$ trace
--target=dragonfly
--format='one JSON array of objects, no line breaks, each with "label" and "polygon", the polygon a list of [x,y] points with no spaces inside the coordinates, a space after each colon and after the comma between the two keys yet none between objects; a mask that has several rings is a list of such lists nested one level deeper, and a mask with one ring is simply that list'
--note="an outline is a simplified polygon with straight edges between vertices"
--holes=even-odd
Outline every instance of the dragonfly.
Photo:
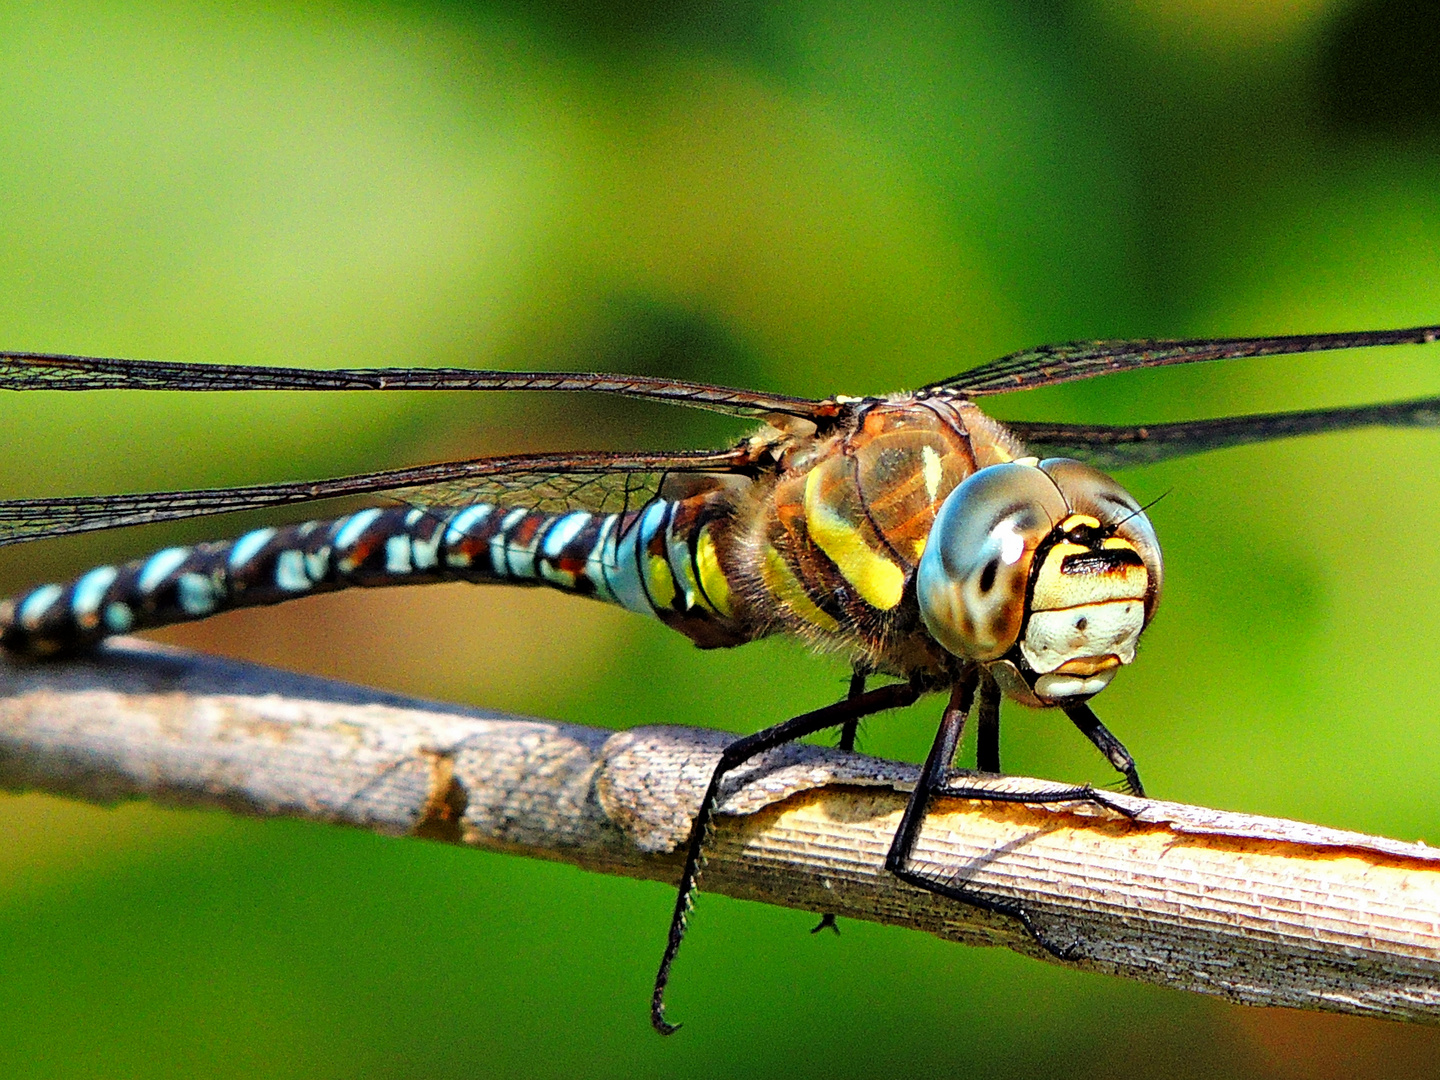
[{"label": "dragonfly", "polygon": [[1105,472],[1226,447],[1369,426],[1440,427],[1440,397],[1375,405],[1126,426],[995,421],[975,403],[985,397],[1146,368],[1211,361],[1437,341],[1440,324],[1409,329],[1217,339],[1074,342],[1016,352],[915,390],[868,397],[805,398],[639,375],[424,368],[310,369],[110,359],[23,352],[0,353],[0,390],[534,391],[615,395],[716,411],[753,421],[754,433],[721,451],[537,453],[481,457],[304,482],[0,502],[0,543],[363,495],[368,505],[340,516],[254,529],[236,538],[169,548],[123,564],[97,567],[64,584],[40,584],[0,604],[0,646],[14,658],[47,662],[85,652],[107,637],[344,588],[450,581],[544,586],[594,598],[660,621],[709,650],[785,633],[848,659],[853,672],[845,698],[731,742],[719,757],[691,827],[677,896],[651,999],[651,1023],[668,1035],[664,993],[688,923],[722,780],[742,763],[793,740],[838,727],[842,749],[853,749],[859,720],[939,692],[948,694],[932,746],[884,861],[887,871],[910,884],[1017,920],[1043,948],[1067,959],[1018,902],[941,878],[912,856],[928,806],[936,796],[1046,804],[1087,800],[1126,811],[1089,784],[1013,794],[966,785],[953,766],[967,718],[976,713],[978,772],[1000,773],[999,724],[1002,700],[1062,711],[1114,767],[1131,794],[1145,795],[1135,760],[1088,704],[1135,655],[1160,599],[1164,571],[1159,543],[1144,507]]}]

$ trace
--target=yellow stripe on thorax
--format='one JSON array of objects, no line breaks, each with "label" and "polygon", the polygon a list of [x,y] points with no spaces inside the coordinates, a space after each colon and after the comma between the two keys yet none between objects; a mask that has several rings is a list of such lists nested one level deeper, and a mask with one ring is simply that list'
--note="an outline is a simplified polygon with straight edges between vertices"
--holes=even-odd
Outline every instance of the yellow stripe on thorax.
[{"label": "yellow stripe on thorax", "polygon": [[766,544],[763,553],[762,580],[773,595],[786,604],[801,618],[827,632],[835,632],[840,628],[837,621],[815,605],[779,552],[771,544]]},{"label": "yellow stripe on thorax", "polygon": [[855,525],[838,516],[823,495],[820,468],[811,471],[806,479],[804,500],[805,520],[809,536],[834,563],[841,573],[867,603],[878,610],[887,611],[897,606],[902,598],[905,584],[905,571],[893,561],[873,548]]}]

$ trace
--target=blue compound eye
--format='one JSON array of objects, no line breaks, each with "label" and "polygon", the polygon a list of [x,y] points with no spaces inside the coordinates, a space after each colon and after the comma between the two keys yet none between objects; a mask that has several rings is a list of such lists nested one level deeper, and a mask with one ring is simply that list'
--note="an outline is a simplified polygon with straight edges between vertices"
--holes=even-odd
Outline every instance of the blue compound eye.
[{"label": "blue compound eye", "polygon": [[1155,611],[1162,578],[1160,552],[1152,526],[1132,496],[1102,472],[1070,459],[1024,459],[979,470],[956,488],[941,506],[921,559],[916,584],[920,615],[931,636],[952,654],[986,665],[1010,697],[1032,706],[1066,705],[1084,701],[1106,687],[1121,666],[1132,662],[1139,637]]},{"label": "blue compound eye", "polygon": [[1026,591],[1034,552],[1069,511],[1056,483],[1034,464],[1013,462],[986,467],[969,477],[945,499],[930,532],[917,574],[917,597],[922,620],[932,636],[954,655],[981,661],[999,658],[1014,645],[1026,618]]}]

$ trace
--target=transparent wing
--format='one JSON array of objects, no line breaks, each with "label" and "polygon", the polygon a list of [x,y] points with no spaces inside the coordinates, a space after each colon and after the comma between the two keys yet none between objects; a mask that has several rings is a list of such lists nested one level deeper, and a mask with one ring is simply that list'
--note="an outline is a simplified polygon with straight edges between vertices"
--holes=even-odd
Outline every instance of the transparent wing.
[{"label": "transparent wing", "polygon": [[0,390],[69,390],[132,389],[206,391],[273,390],[335,391],[351,390],[548,391],[601,393],[660,401],[741,416],[762,416],[771,412],[821,420],[836,412],[834,403],[640,375],[554,372],[515,372],[454,368],[313,369],[219,364],[199,364],[101,358],[21,352],[0,352]]},{"label": "transparent wing", "polygon": [[1205,451],[1296,436],[1377,426],[1400,427],[1440,427],[1440,396],[1405,402],[1370,406],[1254,415],[1153,425],[1111,426],[1016,422],[1006,424],[1036,455],[1074,457],[1108,470],[1153,463]]},{"label": "transparent wing", "polygon": [[576,508],[602,512],[635,508],[653,496],[667,479],[679,475],[733,474],[751,472],[755,461],[748,450],[742,448],[718,452],[534,454],[481,458],[367,473],[310,482],[288,482],[228,488],[115,495],[0,501],[0,545],[82,532],[365,495],[421,506],[454,506],[490,501],[550,509]]},{"label": "transparent wing", "polygon": [[1440,325],[1398,330],[1222,339],[1152,340],[1079,342],[1045,346],[1008,355],[924,388],[947,391],[966,397],[976,397],[1058,384],[1121,371],[1205,361],[1412,343],[1429,343],[1440,339]]}]

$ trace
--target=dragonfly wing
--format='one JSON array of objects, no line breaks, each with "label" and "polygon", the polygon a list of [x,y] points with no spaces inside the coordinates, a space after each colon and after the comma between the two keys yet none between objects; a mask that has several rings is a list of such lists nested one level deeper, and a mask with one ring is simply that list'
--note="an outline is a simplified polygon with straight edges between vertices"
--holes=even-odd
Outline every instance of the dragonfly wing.
[{"label": "dragonfly wing", "polygon": [[1220,339],[1099,341],[1044,346],[1007,355],[925,388],[932,391],[942,390],[968,398],[1047,386],[1128,370],[1216,360],[1369,347],[1410,343],[1429,343],[1440,339],[1440,325],[1398,330]]},{"label": "dragonfly wing", "polygon": [[1111,426],[1013,422],[1006,424],[1036,455],[1075,457],[1107,471],[1153,463],[1206,451],[1296,436],[1369,427],[1440,427],[1440,396],[1405,402],[1370,406],[1255,415],[1151,425]]},{"label": "dragonfly wing", "polygon": [[654,400],[747,417],[761,417],[776,413],[818,420],[829,418],[837,411],[834,403],[692,382],[639,375],[554,372],[518,372],[455,368],[318,369],[117,359],[20,352],[0,352],[0,390],[83,390],[124,389],[214,391],[290,390],[295,391],[390,390],[507,391],[591,392]]},{"label": "dragonfly wing", "polygon": [[548,509],[572,508],[606,512],[637,507],[655,495],[668,478],[746,473],[755,465],[752,453],[743,448],[716,452],[527,454],[473,459],[374,472],[309,482],[287,482],[228,488],[115,495],[0,501],[0,545],[83,532],[359,496],[423,506],[455,506],[490,501]]}]

